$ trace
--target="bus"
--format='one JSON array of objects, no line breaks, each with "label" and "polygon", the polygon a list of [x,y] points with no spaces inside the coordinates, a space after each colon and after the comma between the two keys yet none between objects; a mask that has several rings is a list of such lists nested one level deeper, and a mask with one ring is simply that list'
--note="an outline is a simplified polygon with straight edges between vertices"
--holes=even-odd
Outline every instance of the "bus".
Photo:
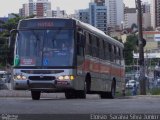
[{"label": "bus", "polygon": [[[31,96],[33,100],[39,100],[42,92],[50,93],[55,92],[64,92],[67,99],[79,98],[84,99],[86,98],[86,94],[99,94],[103,98],[114,98],[116,92],[124,91],[125,84],[124,77],[125,73],[125,69],[123,55],[123,44],[116,40],[108,36],[103,32],[96,28],[88,24],[73,18],[32,18],[20,20],[17,29],[11,31],[10,41],[13,41],[15,40],[14,54],[13,81],[13,89],[18,90],[31,90]],[[13,43],[11,42],[11,46]]]}]

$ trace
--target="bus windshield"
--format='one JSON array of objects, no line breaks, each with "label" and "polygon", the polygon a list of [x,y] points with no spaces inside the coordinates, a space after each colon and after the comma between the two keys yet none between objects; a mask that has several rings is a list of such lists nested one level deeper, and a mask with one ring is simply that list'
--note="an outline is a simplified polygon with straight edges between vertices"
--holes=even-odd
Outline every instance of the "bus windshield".
[{"label": "bus windshield", "polygon": [[44,29],[46,30],[21,30],[18,32],[16,45],[16,49],[15,53],[16,53],[14,61],[18,61],[14,63],[16,67],[17,66],[48,66],[52,67],[57,66],[72,66],[73,64],[73,47],[74,31],[70,29],[62,29],[48,30]]}]

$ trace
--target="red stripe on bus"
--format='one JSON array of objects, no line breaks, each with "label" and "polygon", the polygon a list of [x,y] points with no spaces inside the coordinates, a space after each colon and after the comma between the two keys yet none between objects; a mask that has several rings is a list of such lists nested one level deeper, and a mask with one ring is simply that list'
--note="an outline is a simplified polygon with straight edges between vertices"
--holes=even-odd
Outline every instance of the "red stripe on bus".
[{"label": "red stripe on bus", "polygon": [[80,66],[78,66],[78,70],[82,70],[86,72],[90,72],[88,71],[92,72],[104,74],[108,74],[114,76],[120,77],[124,77],[125,73],[124,75],[125,72],[123,67],[114,65],[108,63],[109,65],[104,64],[96,62],[95,62],[91,60],[86,59],[82,65]]}]

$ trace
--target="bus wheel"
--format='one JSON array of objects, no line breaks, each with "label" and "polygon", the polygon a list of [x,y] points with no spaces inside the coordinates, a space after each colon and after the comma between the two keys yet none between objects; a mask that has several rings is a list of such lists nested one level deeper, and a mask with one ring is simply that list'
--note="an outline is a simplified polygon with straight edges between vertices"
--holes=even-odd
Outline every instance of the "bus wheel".
[{"label": "bus wheel", "polygon": [[86,97],[86,91],[80,90],[78,91],[76,91],[76,97],[78,98],[85,99]]},{"label": "bus wheel", "polygon": [[100,95],[101,99],[104,99],[109,98],[109,92],[101,92]]},{"label": "bus wheel", "polygon": [[68,90],[70,91],[66,91],[65,94],[66,99],[72,99],[76,98],[76,91],[72,90]]},{"label": "bus wheel", "polygon": [[39,100],[40,98],[40,96],[41,92],[39,91],[31,91],[32,100]]},{"label": "bus wheel", "polygon": [[86,92],[86,93],[90,93],[91,87],[91,79],[90,75],[87,75],[85,82],[85,86],[84,84]]},{"label": "bus wheel", "polygon": [[111,91],[109,92],[101,92],[100,95],[102,99],[108,98],[113,99],[115,98],[115,94],[116,88],[115,90],[116,87],[114,83],[116,82],[113,82],[111,87]]},{"label": "bus wheel", "polygon": [[76,91],[76,95],[78,99],[79,98],[85,99],[86,98],[87,88],[87,84],[85,80],[84,86],[84,90],[80,90]]}]

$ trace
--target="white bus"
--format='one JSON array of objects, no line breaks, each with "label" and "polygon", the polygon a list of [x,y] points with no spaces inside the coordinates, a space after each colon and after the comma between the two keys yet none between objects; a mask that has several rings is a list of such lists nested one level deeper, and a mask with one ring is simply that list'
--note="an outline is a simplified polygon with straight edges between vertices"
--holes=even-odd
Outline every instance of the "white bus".
[{"label": "white bus", "polygon": [[[31,19],[24,19],[19,22],[17,30],[12,30],[11,35],[12,36],[15,32],[16,34],[14,56],[13,81],[13,88],[17,90],[27,89],[31,91],[32,99],[35,100],[39,100],[40,98],[41,92],[64,92],[67,99],[76,98],[86,98],[86,93],[96,93],[100,94],[101,98],[114,98],[116,92],[121,92],[125,88],[124,73],[123,44],[112,38],[108,36],[104,33],[96,28],[88,24],[79,21],[75,19],[67,18],[33,18]],[[10,38],[12,42],[14,41],[13,37]]]}]

